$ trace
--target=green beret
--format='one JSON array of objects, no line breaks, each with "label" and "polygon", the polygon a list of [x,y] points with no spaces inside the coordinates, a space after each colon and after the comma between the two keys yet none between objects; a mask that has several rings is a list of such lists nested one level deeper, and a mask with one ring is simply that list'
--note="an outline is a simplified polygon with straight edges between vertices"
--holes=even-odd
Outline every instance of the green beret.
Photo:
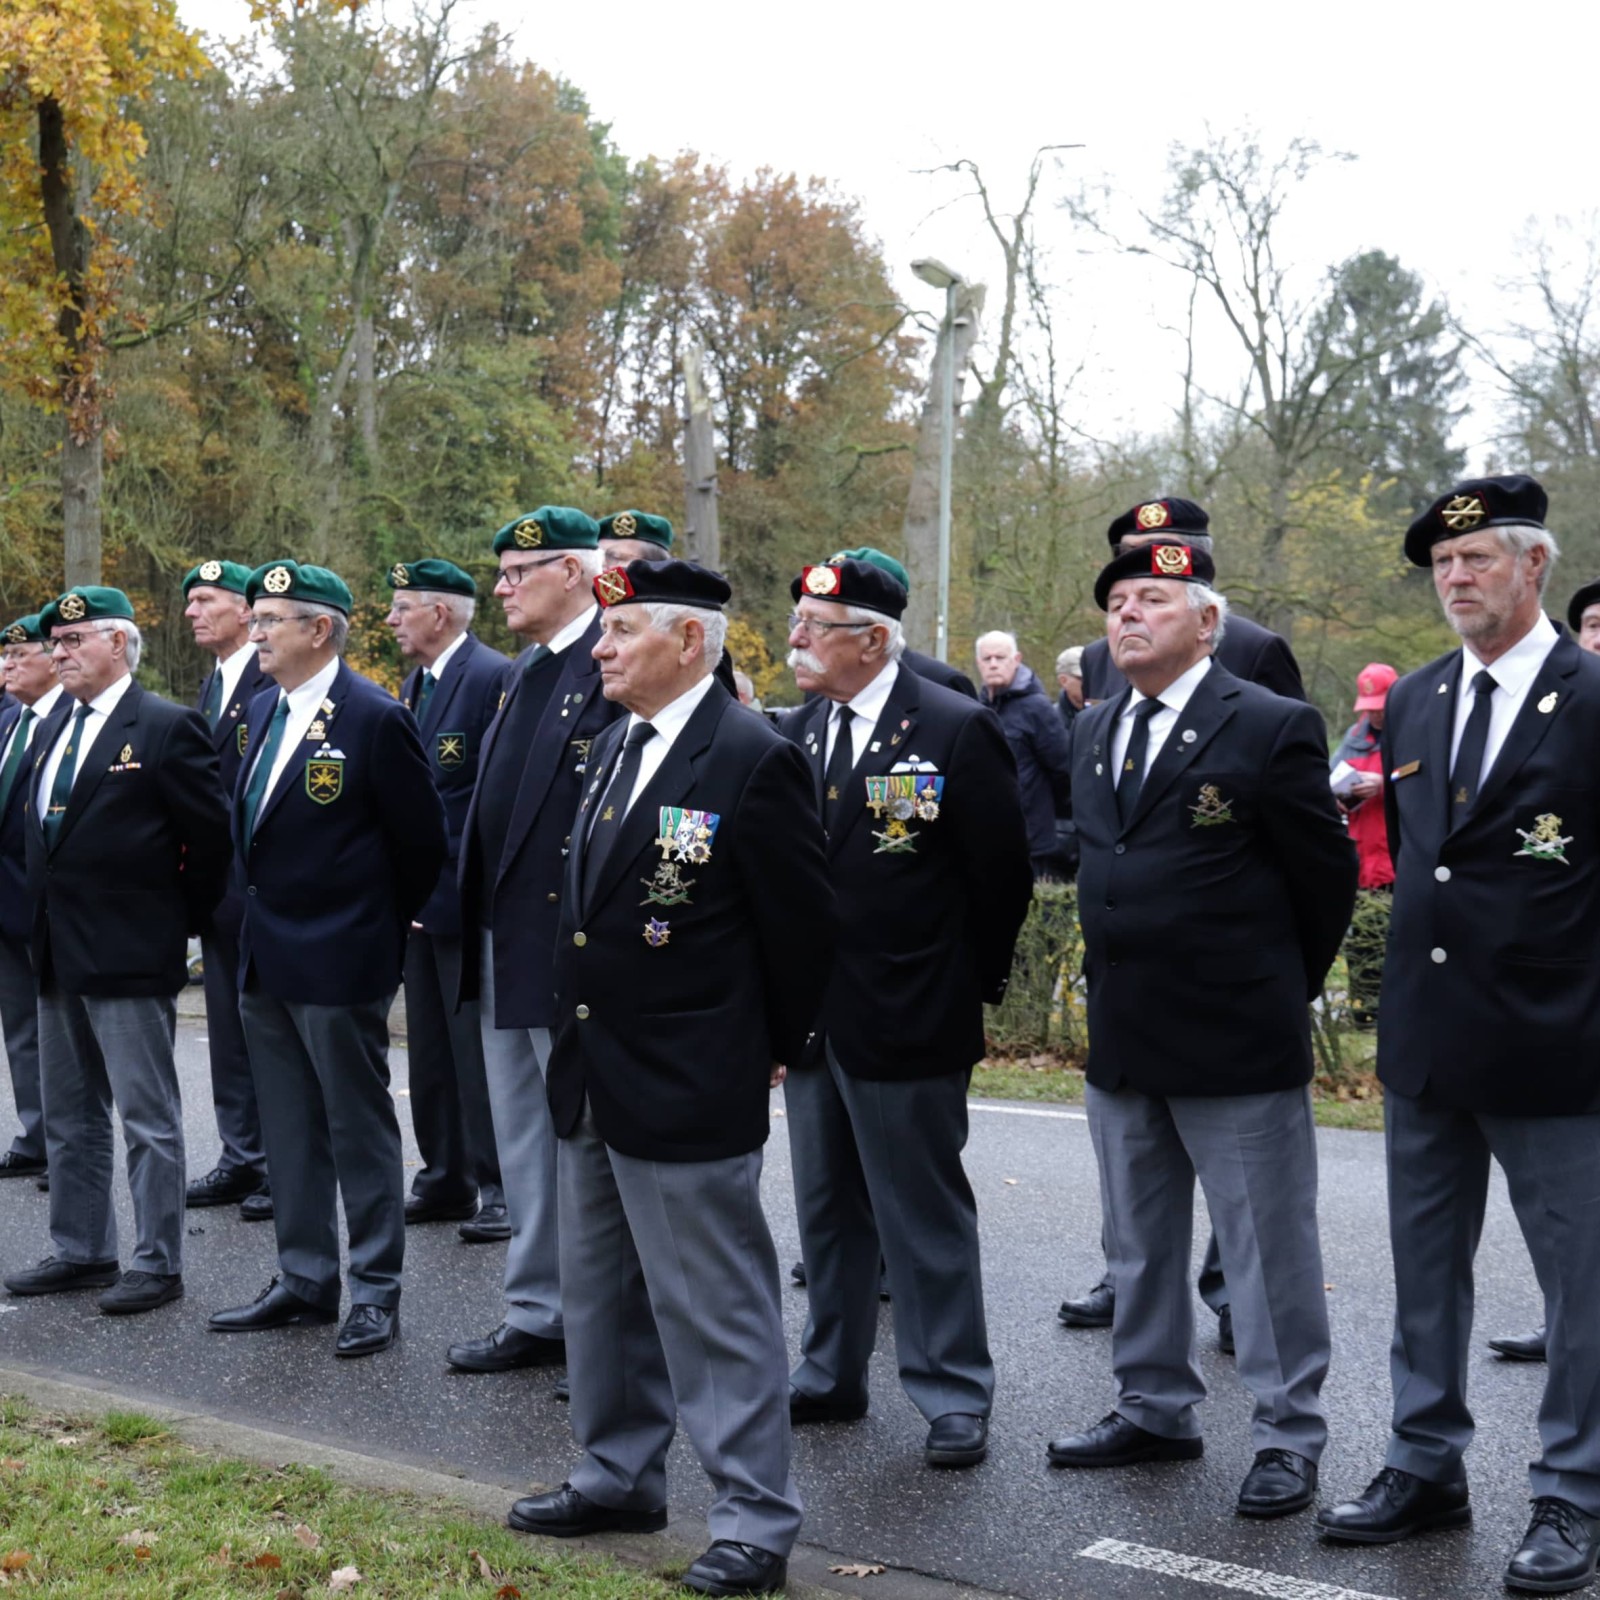
[{"label": "green beret", "polygon": [[428,558],[411,562],[396,562],[387,572],[387,583],[396,591],[413,588],[429,591],[456,594],[474,598],[477,593],[477,583],[465,570],[451,562],[437,558]]},{"label": "green beret", "polygon": [[627,510],[604,517],[599,524],[599,537],[602,541],[610,539],[627,540],[641,540],[653,543],[670,552],[674,539],[673,524],[666,518],[633,510]]},{"label": "green beret", "polygon": [[182,589],[186,600],[193,586],[204,585],[218,588],[244,596],[252,570],[243,564],[231,561],[212,559],[203,562],[191,569],[183,581]]},{"label": "green beret", "polygon": [[897,560],[886,553],[873,547],[859,547],[838,552],[827,558],[826,565],[836,565],[847,560],[863,561],[875,566],[896,580],[909,594],[910,584],[906,568]]},{"label": "green beret", "polygon": [[264,564],[251,572],[245,591],[247,601],[252,604],[262,596],[302,600],[334,608],[348,617],[353,605],[351,591],[339,576],[328,569],[312,565],[302,565],[291,559],[281,559]]},{"label": "green beret", "polygon": [[41,634],[47,635],[54,627],[104,619],[134,621],[133,608],[127,596],[120,589],[98,586],[75,586],[42,608],[39,622]]},{"label": "green beret", "polygon": [[574,507],[542,506],[507,523],[494,535],[493,550],[498,555],[510,550],[540,550],[561,551],[598,548],[599,527],[592,517]]},{"label": "green beret", "polygon": [[8,625],[0,635],[0,644],[20,644],[28,642],[46,642],[41,626],[41,616],[35,613],[20,618]]}]

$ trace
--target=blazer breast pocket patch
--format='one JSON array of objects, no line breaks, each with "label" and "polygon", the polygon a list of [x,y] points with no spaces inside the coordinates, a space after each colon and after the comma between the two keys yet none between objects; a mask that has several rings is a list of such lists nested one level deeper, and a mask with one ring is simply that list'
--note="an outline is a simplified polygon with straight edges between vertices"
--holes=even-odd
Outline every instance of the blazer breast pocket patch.
[{"label": "blazer breast pocket patch", "polygon": [[466,735],[464,731],[439,733],[436,740],[435,758],[440,768],[446,770],[452,770],[463,765],[466,759]]},{"label": "blazer breast pocket patch", "polygon": [[305,790],[310,799],[319,804],[328,805],[338,799],[342,792],[344,760],[313,759],[307,761],[305,767]]},{"label": "blazer breast pocket patch", "polygon": [[1215,826],[1236,822],[1232,810],[1232,802],[1224,797],[1217,785],[1208,783],[1200,786],[1196,803],[1189,807],[1192,818],[1191,827]]}]

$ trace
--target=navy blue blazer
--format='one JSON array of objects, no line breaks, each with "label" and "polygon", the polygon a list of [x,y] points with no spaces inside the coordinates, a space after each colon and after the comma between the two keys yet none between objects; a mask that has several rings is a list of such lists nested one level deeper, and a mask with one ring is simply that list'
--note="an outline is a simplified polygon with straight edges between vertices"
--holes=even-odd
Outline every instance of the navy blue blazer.
[{"label": "navy blue blazer", "polygon": [[228,868],[228,812],[206,726],[200,715],[130,683],[87,747],[79,752],[76,778],[54,845],[47,845],[40,822],[49,795],[39,793],[52,744],[35,737],[26,828],[28,891],[33,903],[32,960],[42,986],[56,981],[67,993],[105,997],[174,996],[187,982],[187,937],[205,924],[222,892]]},{"label": "navy blue blazer", "polygon": [[591,750],[597,735],[626,712],[602,696],[599,665],[591,654],[601,629],[598,610],[589,627],[561,656],[556,683],[541,716],[530,747],[522,751],[505,748],[498,738],[520,687],[529,651],[524,651],[509,667],[504,704],[486,734],[478,782],[464,828],[458,875],[464,929],[460,1000],[479,998],[481,945],[472,932],[486,924],[479,891],[485,874],[479,858],[476,821],[479,796],[487,783],[508,787],[516,797],[501,859],[494,871],[494,902],[487,924],[492,934],[497,1027],[552,1027],[556,1020],[553,965],[562,887],[573,821],[590,769]]},{"label": "navy blue blazer", "polygon": [[1388,829],[1396,876],[1380,1007],[1378,1075],[1387,1088],[1475,1111],[1516,1117],[1600,1111],[1600,763],[1600,661],[1565,636],[1558,640],[1533,682],[1466,820],[1452,821],[1448,774],[1462,652],[1454,650],[1399,680],[1389,692],[1382,740]]},{"label": "navy blue blazer", "polygon": [[[252,659],[245,665],[234,690],[211,731],[212,743],[217,755],[220,780],[225,794],[231,798],[234,794],[245,748],[247,708],[258,694],[275,687],[273,680],[260,670],[258,658],[252,653]],[[230,870],[224,893],[213,914],[212,925],[236,944],[243,911],[241,887]],[[212,678],[221,667],[214,667],[202,682],[195,702],[196,708],[203,708]]]},{"label": "navy blue blazer", "polygon": [[[457,878],[461,847],[487,729],[495,716],[504,692],[508,659],[468,632],[440,676],[418,725],[422,741],[446,814],[448,856],[434,890],[416,919],[429,934],[459,938],[463,930]],[[414,713],[424,670],[419,666],[407,677],[401,691],[401,702]]]},{"label": "navy blue blazer", "polygon": [[[0,936],[19,941],[30,939],[34,922],[33,902],[27,887],[25,818],[33,765],[39,754],[52,746],[63,719],[70,715],[77,702],[64,692],[59,695],[50,715],[35,726],[32,744],[0,816]],[[0,710],[0,754],[3,750],[22,713],[21,703],[7,695],[8,704]]]},{"label": "navy blue blazer", "polygon": [[388,692],[341,663],[322,708],[261,809],[252,841],[244,843],[240,803],[248,780],[249,752],[270,724],[279,690],[275,687],[257,697],[246,713],[246,763],[232,809],[236,873],[243,888],[245,910],[240,937],[240,987],[252,982],[277,999],[327,1005],[358,1003],[390,997],[399,986],[408,927],[434,888],[446,851],[445,816],[413,718]]},{"label": "navy blue blazer", "polygon": [[1329,788],[1323,723],[1315,708],[1240,680],[1213,662],[1151,763],[1126,827],[1121,822],[1115,793],[1114,730],[1131,691],[1080,712],[1073,729],[1073,801],[1079,851],[1078,898],[1088,984],[1089,1082],[1108,1091],[1126,1084],[1146,1094],[1225,1096],[1280,1091],[1309,1083],[1313,1067],[1308,1001],[1319,990],[1347,929],[1356,889],[1357,860]]}]

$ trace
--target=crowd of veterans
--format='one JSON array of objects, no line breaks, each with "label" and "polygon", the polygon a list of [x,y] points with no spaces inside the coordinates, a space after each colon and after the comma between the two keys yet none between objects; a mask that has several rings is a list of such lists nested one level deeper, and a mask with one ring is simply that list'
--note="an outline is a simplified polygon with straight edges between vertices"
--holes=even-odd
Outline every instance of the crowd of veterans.
[{"label": "crowd of veterans", "polygon": [[[889,1300],[899,1385],[926,1422],[925,1464],[962,1470],[985,1460],[994,1394],[976,1204],[962,1161],[985,1004],[1002,1000],[1035,883],[1076,877],[1090,1033],[1086,1102],[1101,1186],[1105,1277],[1058,1313],[1067,1326],[1110,1326],[1116,1408],[1047,1444],[1052,1467],[1101,1470],[1203,1455],[1190,1268],[1196,1180],[1214,1229],[1197,1286],[1254,1404],[1240,1515],[1281,1518],[1316,1504],[1330,1341],[1318,1228],[1310,1021],[1361,891],[1391,902],[1386,958],[1351,979],[1377,994],[1396,1302],[1392,1438],[1372,1483],[1315,1514],[1326,1542],[1385,1543],[1466,1524],[1472,1274],[1492,1158],[1501,1164],[1544,1298],[1544,1325],[1507,1353],[1548,1361],[1530,1525],[1505,1582],[1534,1594],[1582,1588],[1600,1553],[1600,1232],[1600,782],[1600,580],[1574,594],[1562,628],[1544,609],[1558,548],[1533,479],[1495,476],[1453,485],[1404,534],[1462,646],[1404,677],[1375,662],[1359,678],[1356,722],[1333,752],[1284,639],[1229,612],[1204,508],[1170,496],[1116,517],[1094,589],[1106,636],[1057,659],[1057,704],[1003,632],[977,639],[976,679],[905,648],[906,570],[877,549],[822,554],[792,579],[788,662],[803,705],[763,715],[726,654],[728,581],[674,555],[666,518],[543,506],[494,534],[495,594],[522,649],[511,663],[474,636],[475,579],[433,555],[393,565],[388,623],[411,669],[398,699],[345,664],[353,595],[338,574],[297,560],[201,562],[182,585],[195,640],[217,658],[191,710],[140,686],[138,619],[122,591],[80,585],[3,631],[7,707],[0,715],[0,1014],[20,1127],[0,1171],[49,1189],[49,1256],[3,1279],[13,1296],[93,1289],[104,1315],[149,1313],[183,1294],[184,1208],[228,1204],[274,1227],[280,1269],[253,1301],[210,1314],[218,1335],[338,1322],[336,1357],[375,1356],[399,1336],[407,1224],[454,1221],[468,1243],[504,1245],[503,1296],[446,1353],[463,1372],[562,1366],[580,1463],[559,1489],[516,1501],[511,1526],[556,1537],[666,1525],[666,1450],[680,1424],[712,1484],[711,1543],[682,1581],[710,1596],[776,1591],[803,1520],[790,1429],[865,1418],[881,1295]],[[808,1313],[797,1352],[787,1350],[760,1178],[775,1086],[783,1085]],[[189,1180],[175,1059],[176,1004],[199,936],[219,1157]],[[408,1194],[388,1062],[390,1009],[404,984],[418,1169]],[[113,1204],[113,1116],[122,1121],[135,1239],[123,1249]]]}]

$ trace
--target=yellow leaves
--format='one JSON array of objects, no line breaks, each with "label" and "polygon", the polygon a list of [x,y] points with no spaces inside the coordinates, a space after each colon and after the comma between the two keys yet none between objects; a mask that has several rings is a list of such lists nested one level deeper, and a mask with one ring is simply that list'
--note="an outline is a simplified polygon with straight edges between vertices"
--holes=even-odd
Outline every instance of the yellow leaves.
[{"label": "yellow leaves", "polygon": [[858,1562],[830,1566],[829,1572],[836,1575],[858,1578],[864,1578],[883,1574],[887,1570],[883,1564]]},{"label": "yellow leaves", "polygon": [[31,1553],[25,1550],[15,1549],[0,1557],[0,1573],[10,1573],[19,1572],[28,1566],[32,1559]]}]

